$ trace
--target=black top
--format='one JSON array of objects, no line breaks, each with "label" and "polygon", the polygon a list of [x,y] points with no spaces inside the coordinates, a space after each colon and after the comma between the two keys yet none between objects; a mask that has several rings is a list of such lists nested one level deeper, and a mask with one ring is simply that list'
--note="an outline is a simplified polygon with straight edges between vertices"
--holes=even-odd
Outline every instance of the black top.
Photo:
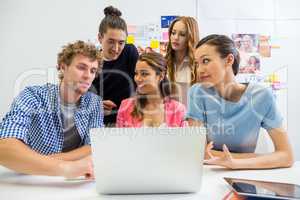
[{"label": "black top", "polygon": [[138,52],[135,46],[130,44],[126,44],[123,50],[118,59],[111,61],[104,61],[102,73],[93,81],[93,87],[95,87],[91,90],[95,92],[99,95],[105,100],[110,100],[114,102],[118,108],[113,110],[112,114],[104,117],[104,124],[108,126],[116,122],[117,109],[119,108],[121,101],[129,97],[135,93],[135,86],[134,79],[135,67],[138,57]]}]

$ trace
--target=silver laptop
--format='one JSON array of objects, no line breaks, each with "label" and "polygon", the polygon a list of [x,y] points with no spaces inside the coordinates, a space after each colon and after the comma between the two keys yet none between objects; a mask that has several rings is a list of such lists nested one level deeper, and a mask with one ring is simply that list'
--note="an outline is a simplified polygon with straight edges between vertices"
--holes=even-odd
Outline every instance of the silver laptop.
[{"label": "silver laptop", "polygon": [[185,193],[196,192],[200,190],[202,177],[202,172],[206,135],[206,129],[199,127],[186,127],[184,128],[105,128],[91,129],[92,156],[93,158],[97,191],[102,194],[130,194],[153,193]]}]

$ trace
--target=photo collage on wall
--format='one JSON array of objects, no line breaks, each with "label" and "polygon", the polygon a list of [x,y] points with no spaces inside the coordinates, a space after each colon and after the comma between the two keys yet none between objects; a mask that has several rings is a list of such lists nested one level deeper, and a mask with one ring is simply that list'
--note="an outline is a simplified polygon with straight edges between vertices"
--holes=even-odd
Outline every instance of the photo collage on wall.
[{"label": "photo collage on wall", "polygon": [[235,43],[235,44],[239,51],[240,55],[240,64],[239,73],[253,74],[261,72],[260,71],[260,65],[259,44],[259,35],[255,34],[234,34],[233,33],[232,38]]},{"label": "photo collage on wall", "polygon": [[247,83],[248,82],[257,82],[262,81],[261,68],[261,57],[271,57],[271,47],[269,43],[270,37],[268,36],[262,36],[258,34],[232,34],[232,38],[240,54],[240,66],[238,74],[236,77],[239,82]]}]

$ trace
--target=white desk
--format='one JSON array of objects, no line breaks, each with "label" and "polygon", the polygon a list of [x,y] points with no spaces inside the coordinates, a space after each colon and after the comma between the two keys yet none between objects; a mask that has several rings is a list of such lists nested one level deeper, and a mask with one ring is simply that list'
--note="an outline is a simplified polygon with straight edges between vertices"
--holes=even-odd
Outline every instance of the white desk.
[{"label": "white desk", "polygon": [[225,176],[239,178],[247,178],[272,181],[300,184],[300,162],[296,162],[292,168],[285,169],[265,170],[237,171],[231,171],[215,166],[204,166],[203,184],[200,192],[195,194],[184,194],[162,195],[97,195],[95,188],[95,183],[91,181],[66,181],[64,178],[58,177],[34,176],[17,174],[0,166],[0,199],[3,200],[28,199],[33,200],[37,199],[50,200],[58,199],[65,200],[69,199],[76,200],[91,200],[95,199],[104,200],[168,200],[170,199],[183,200],[215,199],[220,200],[229,192],[229,188],[222,178]]}]

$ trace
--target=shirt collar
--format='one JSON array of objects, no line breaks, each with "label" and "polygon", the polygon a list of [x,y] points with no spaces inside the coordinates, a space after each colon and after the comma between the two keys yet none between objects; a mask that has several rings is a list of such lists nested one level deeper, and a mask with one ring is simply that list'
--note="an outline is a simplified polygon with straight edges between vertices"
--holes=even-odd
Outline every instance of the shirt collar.
[{"label": "shirt collar", "polygon": [[[59,112],[60,108],[61,101],[60,92],[60,88],[58,84],[54,84],[56,85],[49,86],[49,95],[50,101],[52,108],[52,110],[55,110]],[[87,101],[86,97],[86,93],[80,97],[79,102],[78,108],[81,109],[86,105],[86,101]]]}]

